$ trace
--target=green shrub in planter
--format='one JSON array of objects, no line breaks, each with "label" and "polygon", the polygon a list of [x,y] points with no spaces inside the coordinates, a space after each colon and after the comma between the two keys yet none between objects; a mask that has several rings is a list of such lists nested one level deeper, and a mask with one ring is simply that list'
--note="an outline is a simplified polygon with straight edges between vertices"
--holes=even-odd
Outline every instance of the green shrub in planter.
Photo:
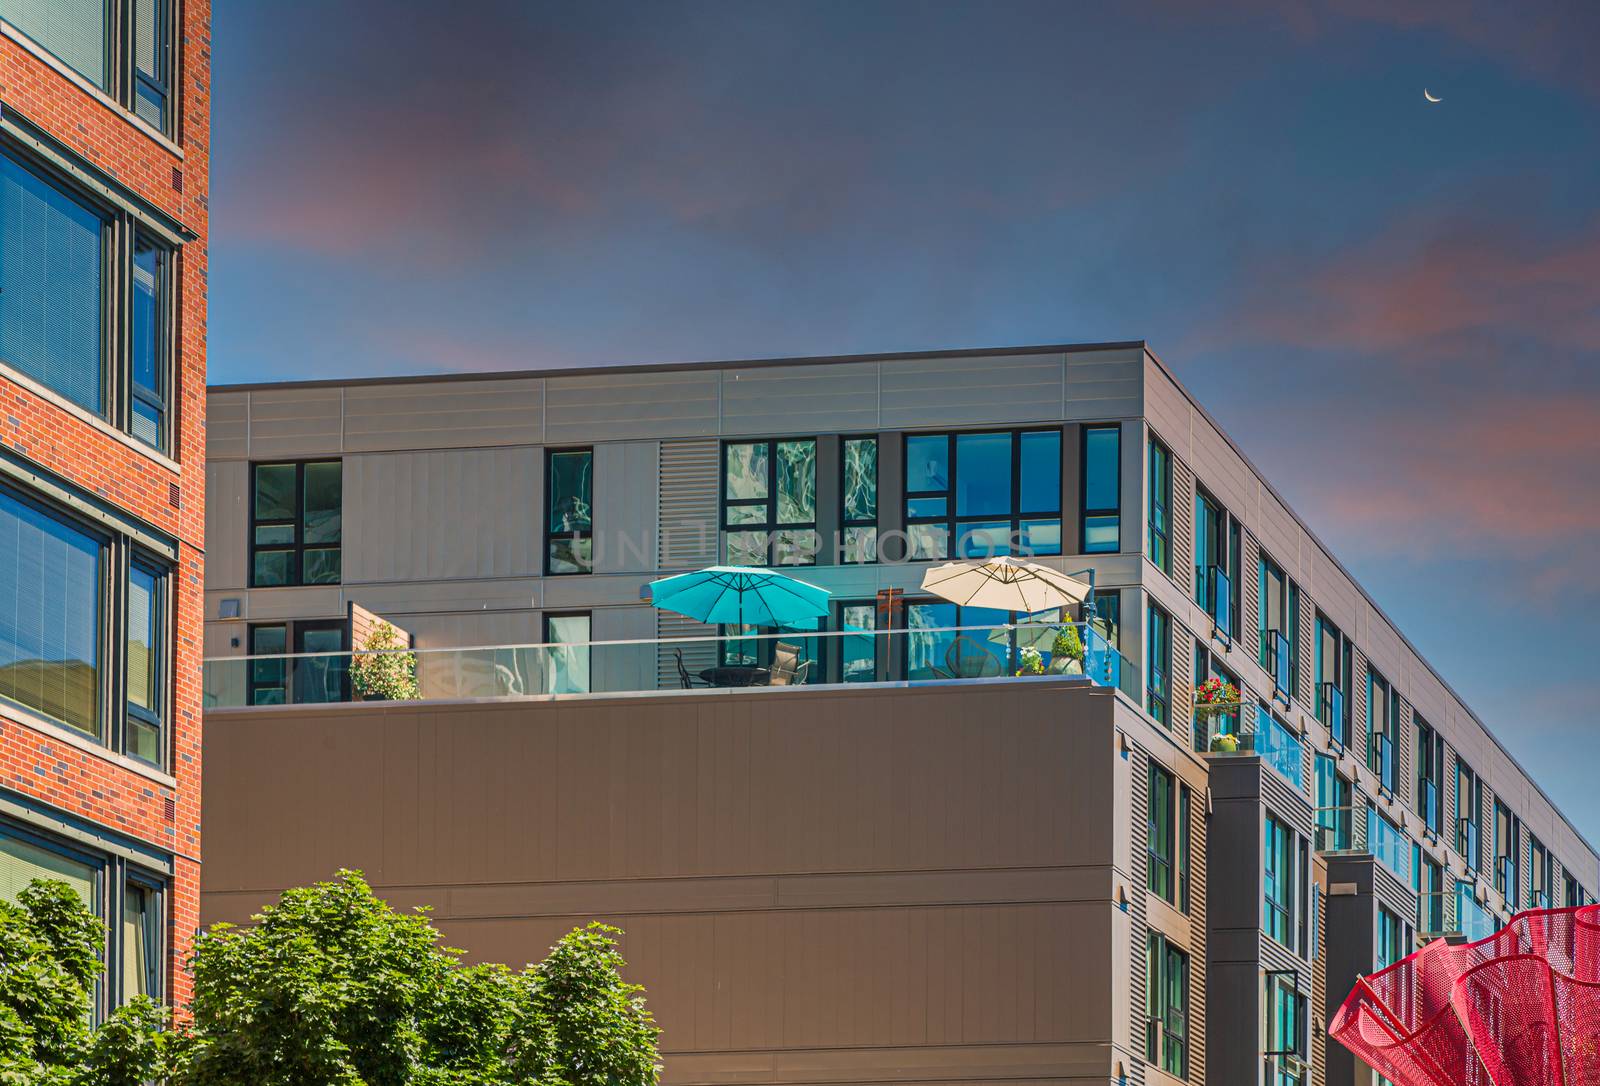
[{"label": "green shrub in planter", "polygon": [[399,650],[406,648],[395,628],[387,622],[379,622],[368,634],[351,662],[350,673],[352,687],[356,695],[365,700],[416,700],[419,694],[414,653]]},{"label": "green shrub in planter", "polygon": [[1054,639],[1051,650],[1053,657],[1082,661],[1085,656],[1085,648],[1077,627],[1069,625],[1060,629]]},{"label": "green shrub in planter", "polygon": [[1236,753],[1239,748],[1239,741],[1237,736],[1232,734],[1220,734],[1213,737],[1210,742],[1210,748],[1211,752]]}]

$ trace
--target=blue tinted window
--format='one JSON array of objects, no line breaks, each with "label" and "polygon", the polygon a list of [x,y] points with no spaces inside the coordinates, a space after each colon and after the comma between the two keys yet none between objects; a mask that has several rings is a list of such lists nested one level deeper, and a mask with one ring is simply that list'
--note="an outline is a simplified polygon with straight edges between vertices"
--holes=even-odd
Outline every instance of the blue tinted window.
[{"label": "blue tinted window", "polygon": [[1053,512],[1059,509],[1061,500],[1061,433],[1053,430],[1021,434],[1021,474],[1020,513]]},{"label": "blue tinted window", "polygon": [[1012,435],[1008,433],[991,434],[965,434],[957,436],[957,516],[973,516],[1007,514],[1011,513],[1012,451]]},{"label": "blue tinted window", "polygon": [[948,456],[949,442],[946,434],[914,436],[906,438],[906,488],[908,493],[942,492],[949,490],[949,461]]},{"label": "blue tinted window", "polygon": [[163,349],[164,342],[162,308],[165,303],[165,253],[141,237],[134,248],[132,278],[133,292],[131,346],[132,405],[131,430],[135,437],[157,448],[162,447],[164,418],[166,413]]},{"label": "blue tinted window", "polygon": [[0,153],[0,360],[77,404],[97,414],[104,412],[104,384],[102,359],[103,237],[107,226],[103,217],[9,156]]},{"label": "blue tinted window", "polygon": [[1095,427],[1084,430],[1085,478],[1084,503],[1088,510],[1115,510],[1119,508],[1120,489],[1119,480],[1119,430],[1115,427]]}]

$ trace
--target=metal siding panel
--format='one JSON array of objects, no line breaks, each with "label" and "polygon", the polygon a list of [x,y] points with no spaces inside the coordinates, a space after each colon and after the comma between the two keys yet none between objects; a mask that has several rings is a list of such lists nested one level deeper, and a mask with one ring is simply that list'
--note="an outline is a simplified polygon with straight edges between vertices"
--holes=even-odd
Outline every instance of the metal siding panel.
[{"label": "metal siding panel", "polygon": [[874,431],[879,427],[877,362],[720,370],[722,405],[722,433],[726,435],[804,435]]},{"label": "metal siding panel", "polygon": [[1084,420],[1138,417],[1142,411],[1144,354],[1142,350],[1127,351],[1071,353],[1065,357],[1063,420]]},{"label": "metal siding panel", "polygon": [[1191,455],[1191,420],[1192,408],[1186,396],[1147,353],[1143,363],[1143,410],[1149,424],[1163,444],[1167,445],[1176,458],[1189,459]]},{"label": "metal siding panel", "polygon": [[342,452],[342,389],[337,387],[258,389],[249,392],[249,455],[253,460],[290,459],[337,455]]},{"label": "metal siding panel", "polygon": [[594,497],[595,573],[647,572],[656,566],[658,514],[657,504],[660,487],[659,442],[604,443],[594,447]]},{"label": "metal siding panel", "polygon": [[716,370],[645,373],[546,378],[546,440],[551,444],[590,443],[608,440],[716,435],[720,417],[719,376]]},{"label": "metal siding panel", "polygon": [[447,381],[382,385],[356,385],[345,388],[345,449],[352,452],[388,451],[538,444],[542,439],[544,389],[542,379],[505,379],[478,381]]},{"label": "metal siding panel", "polygon": [[916,429],[941,426],[998,425],[1057,419],[1064,396],[1064,355],[995,355],[963,358],[881,362],[881,414],[883,427]]},{"label": "metal siding panel", "polygon": [[208,589],[242,589],[247,585],[250,465],[242,461],[208,461],[206,465],[206,585]]},{"label": "metal siding panel", "polygon": [[214,392],[207,395],[205,431],[206,435],[206,455],[208,462],[229,459],[243,459],[248,457],[249,422],[249,392]]}]

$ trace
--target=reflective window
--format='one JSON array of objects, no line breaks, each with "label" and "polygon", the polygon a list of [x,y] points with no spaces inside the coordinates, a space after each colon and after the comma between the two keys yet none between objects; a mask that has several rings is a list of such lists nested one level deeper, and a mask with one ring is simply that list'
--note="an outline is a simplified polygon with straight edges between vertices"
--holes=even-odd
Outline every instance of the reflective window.
[{"label": "reflective window", "polygon": [[723,452],[723,512],[722,521],[724,560],[727,565],[754,566],[814,564],[819,544],[816,529],[816,442],[813,438],[786,440],[726,443]]},{"label": "reflective window", "polygon": [[1175,1078],[1188,1079],[1188,1007],[1189,997],[1188,956],[1158,933],[1150,932],[1147,937],[1147,1011],[1146,1060]]},{"label": "reflective window", "polygon": [[134,80],[132,108],[139,117],[160,131],[169,132],[172,128],[170,101],[172,86],[172,7],[168,0],[133,0],[133,64]]},{"label": "reflective window", "polygon": [[878,442],[875,437],[845,438],[842,443],[841,528],[843,534],[841,560],[847,564],[877,561],[878,481]]},{"label": "reflective window", "polygon": [[1170,692],[1171,636],[1170,620],[1167,614],[1154,604],[1149,604],[1147,611],[1146,650],[1148,665],[1146,669],[1146,688],[1147,710],[1154,719],[1165,725],[1170,725]]},{"label": "reflective window", "polygon": [[1368,751],[1368,768],[1378,775],[1381,785],[1390,792],[1397,791],[1399,752],[1398,744],[1400,708],[1398,699],[1389,683],[1373,669],[1368,670],[1368,705],[1367,722],[1369,738]]},{"label": "reflective window", "polygon": [[556,694],[589,693],[591,689],[591,615],[586,612],[569,614],[547,614],[544,619],[545,638],[549,660],[548,692]]},{"label": "reflective window", "polygon": [[128,579],[126,659],[127,683],[126,694],[128,718],[125,743],[126,753],[155,764],[162,763],[161,728],[164,696],[166,605],[164,576],[156,568],[137,561],[130,563]]},{"label": "reflective window", "polygon": [[104,351],[108,218],[9,155],[0,152],[0,361],[97,416],[107,414]]},{"label": "reflective window", "polygon": [[1239,524],[1219,502],[1197,488],[1195,506],[1195,598],[1206,610],[1218,632],[1229,640],[1238,633],[1241,582],[1240,576],[1241,532]]},{"label": "reflective window", "polygon": [[292,661],[293,699],[298,704],[341,703],[349,700],[348,670],[349,664],[348,647],[346,643],[346,622],[336,621],[296,622],[293,628],[296,658]]},{"label": "reflective window", "polygon": [[1514,911],[1520,907],[1520,878],[1517,842],[1520,829],[1519,823],[1508,807],[1496,799],[1494,806],[1494,848],[1495,864],[1493,873],[1495,886],[1505,901],[1508,909]]},{"label": "reflective window", "polygon": [[1170,903],[1176,902],[1175,853],[1175,841],[1176,783],[1173,775],[1152,760],[1149,764],[1147,779],[1148,858],[1147,871],[1147,889]]},{"label": "reflective window", "polygon": [[546,573],[550,575],[588,573],[593,571],[593,449],[550,451],[547,456],[547,540]]},{"label": "reflective window", "polygon": [[1352,651],[1351,644],[1337,628],[1319,613],[1316,617],[1316,664],[1319,718],[1330,730],[1335,741],[1346,747],[1351,746],[1352,706],[1352,689],[1351,685]]},{"label": "reflective window", "polygon": [[1288,825],[1270,813],[1265,816],[1264,851],[1265,861],[1263,927],[1267,934],[1285,947],[1294,949],[1297,925],[1298,877],[1296,866],[1296,835]]},{"label": "reflective window", "polygon": [[1457,825],[1456,850],[1464,859],[1469,869],[1481,872],[1481,832],[1483,807],[1482,782],[1467,764],[1457,760]]},{"label": "reflective window", "polygon": [[1080,553],[1114,553],[1120,550],[1120,426],[1087,426],[1082,428],[1081,528]]},{"label": "reflective window", "polygon": [[1416,785],[1415,808],[1418,815],[1422,817],[1425,827],[1435,833],[1441,833],[1443,828],[1444,766],[1444,739],[1419,715],[1414,715],[1415,748],[1413,761],[1416,768]]},{"label": "reflective window", "polygon": [[57,880],[67,883],[90,910],[99,911],[99,870],[89,857],[65,850],[53,848],[42,838],[0,827],[0,900],[15,904],[19,892],[24,889],[34,880]]},{"label": "reflective window", "polygon": [[[288,652],[288,627],[282,623],[250,626],[248,652],[251,657],[247,696],[250,705],[280,705],[288,702],[288,658],[280,658]],[[261,656],[280,657],[272,659],[260,659]]]},{"label": "reflective window", "polygon": [[1317,812],[1317,851],[1342,851],[1352,848],[1353,799],[1351,782],[1338,773],[1336,759],[1318,752],[1315,761]]},{"label": "reflective window", "polygon": [[1385,906],[1379,904],[1377,948],[1375,967],[1380,970],[1396,964],[1410,953],[1411,934],[1408,924]]},{"label": "reflective window", "polygon": [[8,490],[0,489],[0,696],[95,737],[102,736],[100,712],[102,581],[106,539]]},{"label": "reflective window", "polygon": [[251,587],[324,584],[338,584],[341,578],[342,494],[342,462],[335,461],[259,464],[253,466],[251,559]]},{"label": "reflective window", "polygon": [[1286,698],[1297,696],[1299,691],[1299,593],[1296,585],[1277,564],[1263,553],[1259,563],[1259,664],[1274,678],[1275,692]]},{"label": "reflective window", "polygon": [[1171,574],[1170,514],[1172,502],[1172,468],[1170,451],[1152,437],[1148,444],[1147,467],[1148,471],[1147,488],[1148,498],[1147,521],[1147,555],[1151,562],[1164,572]]},{"label": "reflective window", "polygon": [[165,347],[167,342],[168,256],[166,251],[142,236],[136,240],[133,255],[131,353],[131,406],[130,431],[134,437],[158,449],[166,446],[167,374]]},{"label": "reflective window", "polygon": [[111,38],[112,12],[108,0],[7,0],[0,9],[3,17],[66,65],[102,90],[112,90]]},{"label": "reflective window", "polygon": [[[173,86],[173,6],[169,0],[5,0],[0,5],[0,16],[69,68],[117,100],[149,125],[168,135],[175,129],[170,102]],[[118,31],[131,25],[131,36]],[[119,69],[130,73],[119,78]]]},{"label": "reflective window", "polygon": [[1060,493],[1060,430],[907,435],[905,439],[905,506],[909,559],[930,560],[953,557],[984,558],[1000,554],[1052,555],[1061,554]]}]

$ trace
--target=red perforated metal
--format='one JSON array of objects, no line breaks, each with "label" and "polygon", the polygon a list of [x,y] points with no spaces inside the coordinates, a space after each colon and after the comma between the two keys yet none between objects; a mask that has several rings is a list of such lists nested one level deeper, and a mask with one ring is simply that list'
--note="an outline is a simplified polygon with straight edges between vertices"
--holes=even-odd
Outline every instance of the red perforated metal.
[{"label": "red perforated metal", "polygon": [[1452,945],[1440,939],[1384,971],[1362,979],[1330,1022],[1329,1034],[1398,1086],[1600,1086],[1600,905],[1580,909],[1540,910],[1517,914],[1503,931],[1477,943]]}]

